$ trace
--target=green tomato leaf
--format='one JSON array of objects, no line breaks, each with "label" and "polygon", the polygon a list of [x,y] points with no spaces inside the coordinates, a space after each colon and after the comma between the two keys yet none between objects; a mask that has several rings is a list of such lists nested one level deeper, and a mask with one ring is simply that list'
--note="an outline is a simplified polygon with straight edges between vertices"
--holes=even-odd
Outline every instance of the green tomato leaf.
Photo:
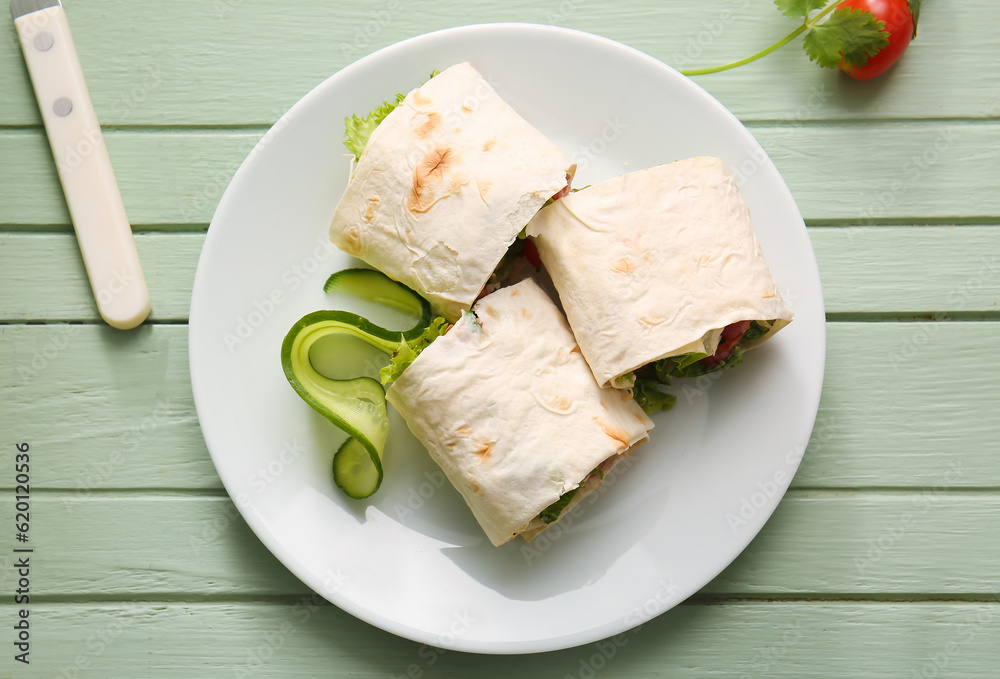
[{"label": "green tomato leaf", "polygon": [[775,0],[775,4],[784,15],[794,18],[800,17],[807,18],[810,12],[822,8],[827,5],[829,0]]},{"label": "green tomato leaf", "polygon": [[916,37],[917,31],[917,27],[921,5],[922,0],[909,0],[909,9],[913,18],[914,28],[912,37]]},{"label": "green tomato leaf", "polygon": [[889,44],[888,32],[884,31],[885,23],[877,19],[870,11],[853,8],[835,10],[827,21],[814,27],[804,38],[803,45],[810,59],[822,67],[831,68],[836,67],[842,59],[849,65],[859,67],[865,65],[868,60]]}]

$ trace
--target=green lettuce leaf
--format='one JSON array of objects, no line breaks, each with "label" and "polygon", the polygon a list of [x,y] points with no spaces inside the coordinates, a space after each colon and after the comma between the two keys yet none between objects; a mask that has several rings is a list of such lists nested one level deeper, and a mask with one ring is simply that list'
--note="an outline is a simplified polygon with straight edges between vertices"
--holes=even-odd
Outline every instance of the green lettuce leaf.
[{"label": "green lettuce leaf", "polygon": [[565,493],[556,501],[540,512],[539,517],[544,523],[549,524],[557,520],[562,512],[579,490],[579,486]]},{"label": "green lettuce leaf", "polygon": [[[401,93],[395,95],[394,100],[390,101],[384,101],[376,107],[365,117],[354,115],[345,119],[345,133],[344,144],[355,157],[355,161],[359,160],[374,129],[402,102],[406,95]],[[435,69],[431,72],[429,79],[437,75],[441,72]]]},{"label": "green lettuce leaf", "polygon": [[740,340],[741,344],[749,344],[758,340],[769,331],[774,322],[773,320],[761,323],[757,321],[752,321],[748,329]]},{"label": "green lettuce leaf", "polygon": [[373,131],[391,111],[395,109],[398,105],[405,98],[405,94],[397,94],[393,101],[384,101],[376,107],[365,117],[354,115],[345,119],[346,129],[345,133],[344,144],[351,153],[355,155],[355,160],[359,160],[361,155],[364,150]]},{"label": "green lettuce leaf", "polygon": [[633,389],[633,395],[635,400],[647,415],[657,412],[670,410],[676,405],[676,396],[659,390],[659,384],[669,384],[669,377],[665,382],[652,376],[637,377]]},{"label": "green lettuce leaf", "polygon": [[740,364],[743,359],[741,346],[736,346],[727,360],[717,365],[710,366],[698,361],[692,362],[682,366],[677,364],[674,357],[660,360],[655,363],[655,370],[658,377],[665,381],[671,377],[695,377],[711,373]]},{"label": "green lettuce leaf", "polygon": [[403,340],[392,356],[389,364],[382,368],[379,375],[382,385],[386,386],[397,379],[425,348],[431,344],[438,337],[445,334],[450,327],[448,321],[441,316],[432,321],[425,331],[418,337],[410,342]]}]

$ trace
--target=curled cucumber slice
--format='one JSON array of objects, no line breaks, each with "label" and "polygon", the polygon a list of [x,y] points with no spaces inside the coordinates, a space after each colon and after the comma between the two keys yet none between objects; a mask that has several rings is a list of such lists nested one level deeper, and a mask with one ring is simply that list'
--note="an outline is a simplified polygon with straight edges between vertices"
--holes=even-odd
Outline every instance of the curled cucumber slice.
[{"label": "curled cucumber slice", "polygon": [[[404,332],[387,330],[356,314],[337,310],[322,310],[308,314],[295,323],[284,339],[281,350],[282,367],[287,380],[303,400],[351,437],[335,453],[333,463],[334,482],[350,497],[360,499],[372,495],[379,487],[383,477],[382,458],[389,427],[384,388],[379,380],[362,373],[376,373],[403,339],[418,338],[430,323],[431,313],[429,304],[409,289],[376,271],[364,269],[351,269],[335,273],[326,283],[325,291],[337,290],[419,316],[416,327]],[[346,343],[365,344],[374,350],[379,362],[362,358],[365,354],[348,348]]]},{"label": "curled cucumber slice", "polygon": [[324,293],[340,292],[381,305],[419,318],[416,325],[411,329],[403,333],[394,333],[394,338],[397,343],[401,334],[405,340],[409,341],[419,336],[432,320],[432,312],[429,303],[407,287],[376,270],[355,268],[338,271],[331,275],[324,285]]}]

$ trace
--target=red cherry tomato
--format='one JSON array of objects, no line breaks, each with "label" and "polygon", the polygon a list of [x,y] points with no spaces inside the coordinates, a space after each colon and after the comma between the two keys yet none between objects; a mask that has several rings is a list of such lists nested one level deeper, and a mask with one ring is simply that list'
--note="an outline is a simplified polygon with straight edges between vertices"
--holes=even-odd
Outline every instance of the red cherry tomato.
[{"label": "red cherry tomato", "polygon": [[881,50],[863,66],[859,67],[848,65],[842,60],[838,66],[853,78],[859,80],[869,80],[882,74],[894,64],[908,47],[914,32],[914,20],[909,8],[909,0],[846,0],[836,11],[845,11],[850,8],[855,8],[870,11],[880,20],[885,22],[884,31],[888,32],[889,44]]},{"label": "red cherry tomato", "polygon": [[536,268],[540,267],[542,264],[537,248],[532,238],[525,238],[523,242],[523,254],[530,264]]},{"label": "red cherry tomato", "polygon": [[724,362],[729,358],[743,336],[750,327],[751,321],[747,320],[734,323],[727,326],[723,329],[716,353],[701,360],[702,363],[708,366],[714,366]]}]

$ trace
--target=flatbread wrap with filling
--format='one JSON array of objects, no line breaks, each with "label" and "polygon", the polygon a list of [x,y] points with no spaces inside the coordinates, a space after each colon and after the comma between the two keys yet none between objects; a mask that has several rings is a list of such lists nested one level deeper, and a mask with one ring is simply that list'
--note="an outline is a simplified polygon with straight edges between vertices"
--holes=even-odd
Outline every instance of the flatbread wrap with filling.
[{"label": "flatbread wrap with filling", "polygon": [[783,299],[755,235],[748,208],[721,158],[696,157],[625,174],[570,194],[541,210],[526,227],[554,284],[568,321],[599,384],[630,388],[647,374],[664,384],[669,378],[704,374],[740,362],[743,351],[761,344],[790,322],[794,315]]},{"label": "flatbread wrap with filling", "polygon": [[425,297],[441,315],[453,320],[472,304],[523,227],[547,200],[566,193],[576,166],[568,156],[509,106],[473,66],[462,62],[443,71],[406,95],[370,134],[332,219],[329,238],[342,250],[361,259]]},{"label": "flatbread wrap with filling", "polygon": [[626,391],[598,386],[560,310],[531,278],[484,296],[444,334],[425,347],[388,387],[385,395],[467,503],[492,543],[499,546],[519,534],[530,540],[567,513],[588,494],[598,488],[604,475],[648,438],[653,423]]}]

